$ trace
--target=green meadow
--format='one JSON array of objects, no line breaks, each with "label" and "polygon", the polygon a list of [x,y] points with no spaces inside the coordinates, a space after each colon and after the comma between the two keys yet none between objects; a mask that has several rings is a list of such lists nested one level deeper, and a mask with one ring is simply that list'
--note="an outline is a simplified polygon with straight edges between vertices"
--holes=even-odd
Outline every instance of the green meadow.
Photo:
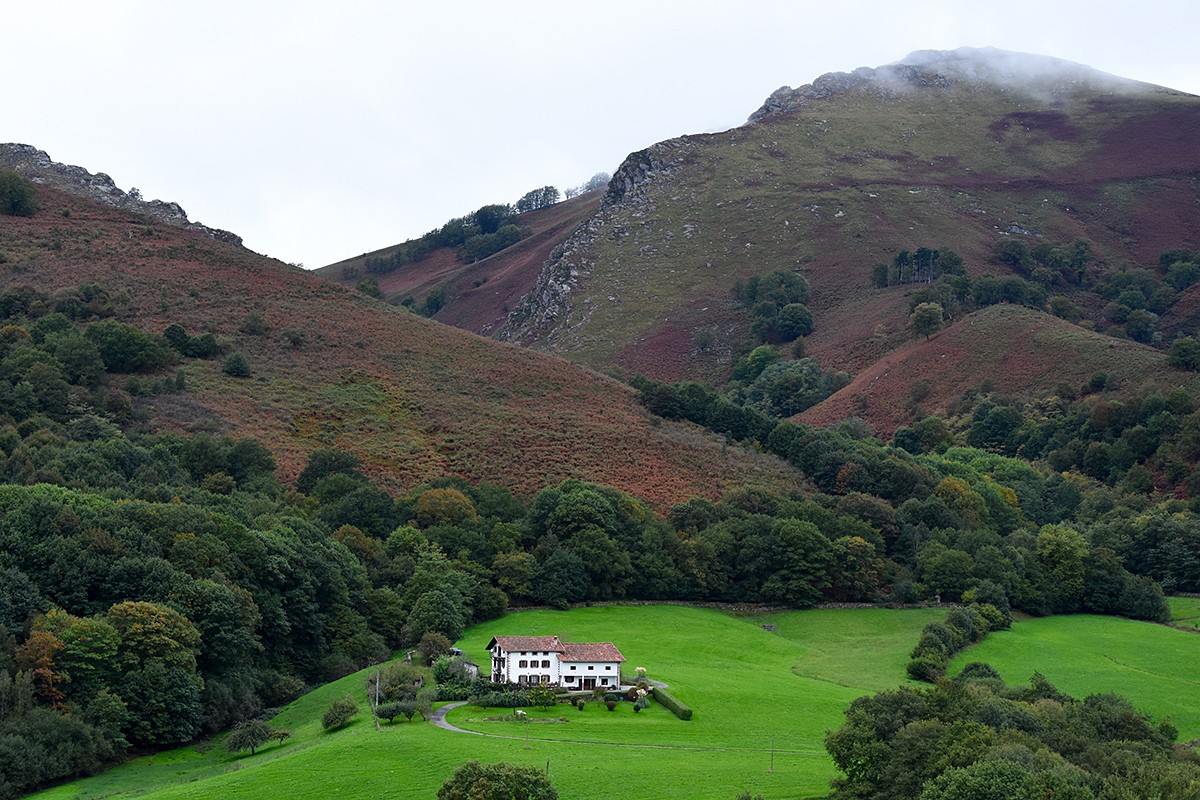
[{"label": "green meadow", "polygon": [[1200,597],[1170,597],[1169,601],[1171,610],[1171,624],[1186,629],[1200,629]]},{"label": "green meadow", "polygon": [[1036,670],[1061,690],[1078,698],[1099,693],[1124,693],[1140,710],[1157,720],[1168,715],[1179,730],[1179,738],[1184,741],[1200,737],[1200,637],[1196,633],[1114,617],[1087,615],[1073,615],[1032,619],[1015,623],[1011,630],[992,633],[984,641],[964,651],[953,660],[947,674],[957,674],[967,663],[979,661],[990,663],[1008,683],[1026,683]]},{"label": "green meadow", "polygon": [[[271,724],[292,730],[293,739],[261,748],[255,756],[227,754],[221,740],[136,759],[106,773],[42,792],[38,798],[371,798],[430,798],[458,765],[470,759],[527,763],[546,768],[563,798],[693,798],[731,800],[744,790],[771,798],[822,797],[836,771],[822,746],[825,732],[841,723],[844,708],[856,697],[902,684],[908,655],[924,623],[944,617],[944,611],[870,609],[743,615],[676,606],[644,606],[520,612],[469,629],[459,644],[470,658],[486,665],[485,643],[494,634],[556,634],[569,641],[614,641],[627,658],[627,673],[641,665],[695,710],[693,720],[683,723],[657,704],[636,715],[626,702],[612,712],[593,702],[582,711],[563,705],[530,713],[530,722],[516,722],[509,710],[463,706],[450,712],[451,723],[486,735],[455,733],[424,723],[398,721],[377,732],[366,710],[365,671],[314,690],[286,707]],[[1129,650],[1152,650],[1159,671],[1122,674],[1120,689],[1153,714],[1161,699],[1199,696],[1195,683],[1158,688],[1172,661],[1183,669],[1194,662],[1199,637],[1163,627],[1099,617],[1070,617],[1022,622],[965,654],[976,661],[985,646],[995,651],[987,656],[1011,681],[1029,678],[1014,664],[1033,663],[1066,691],[1084,691],[1055,675],[1087,637],[1127,638]],[[318,719],[332,699],[350,693],[364,710],[352,725],[333,733],[322,732]],[[1171,711],[1184,736],[1200,733],[1200,719]],[[1038,653],[1007,661],[1008,651],[1028,640]],[[1115,663],[1106,658],[1093,666],[1098,681]],[[1163,632],[1185,641],[1158,650]],[[1054,623],[1088,623],[1080,629],[1046,627]],[[1056,637],[1064,640],[1062,655],[1050,648]]]}]

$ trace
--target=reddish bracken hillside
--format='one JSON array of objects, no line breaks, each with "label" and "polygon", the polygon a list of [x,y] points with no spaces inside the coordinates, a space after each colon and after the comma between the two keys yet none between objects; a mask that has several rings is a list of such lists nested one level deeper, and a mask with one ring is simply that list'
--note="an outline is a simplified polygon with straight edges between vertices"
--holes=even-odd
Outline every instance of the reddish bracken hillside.
[{"label": "reddish bracken hillside", "polygon": [[1023,399],[1051,393],[1064,384],[1076,392],[1098,371],[1109,376],[1109,385],[1133,393],[1172,388],[1193,377],[1167,366],[1165,353],[1147,346],[1094,333],[1050,315],[1019,306],[999,305],[976,311],[927,339],[916,339],[890,353],[854,377],[850,384],[828,399],[798,416],[799,421],[822,426],[853,416],[867,421],[879,436],[889,438],[897,427],[913,421],[915,406],[928,413],[944,414],[947,406],[968,390],[985,390]]},{"label": "reddish bracken hillside", "polygon": [[506,321],[509,312],[534,285],[543,265],[557,246],[583,221],[595,213],[603,192],[595,190],[548,207],[522,214],[514,221],[530,234],[517,243],[490,257],[474,263],[464,263],[451,248],[441,248],[416,261],[382,275],[371,275],[366,268],[368,258],[386,255],[392,247],[339,262],[315,271],[323,277],[351,286],[366,276],[375,277],[384,296],[396,303],[408,296],[420,301],[430,291],[440,289],[446,293],[446,304],[435,316],[440,322],[488,336]]},{"label": "reddish bracken hillside", "polygon": [[[313,448],[324,445],[351,451],[362,459],[367,472],[394,491],[447,474],[494,481],[527,493],[569,477],[607,483],[648,499],[661,508],[693,496],[715,496],[736,483],[759,482],[779,487],[794,484],[799,475],[778,461],[743,452],[694,429],[654,420],[640,407],[631,388],[562,360],[482,338],[418,316],[244,249],[43,187],[39,191],[40,211],[32,218],[0,217],[0,289],[24,284],[49,293],[86,283],[100,284],[112,297],[117,318],[156,333],[175,321],[193,334],[212,332],[248,358],[254,375],[240,379],[223,374],[219,360],[183,360],[188,390],[139,400],[148,427],[186,431],[204,430],[256,437],[276,453],[284,479],[294,477]],[[242,331],[247,315],[260,314],[267,331],[253,334]]]}]

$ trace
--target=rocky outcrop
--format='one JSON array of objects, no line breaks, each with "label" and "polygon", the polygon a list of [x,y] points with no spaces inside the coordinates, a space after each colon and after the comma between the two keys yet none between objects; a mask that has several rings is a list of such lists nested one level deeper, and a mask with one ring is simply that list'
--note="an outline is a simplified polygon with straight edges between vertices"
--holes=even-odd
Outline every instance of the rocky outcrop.
[{"label": "rocky outcrop", "polygon": [[220,241],[240,246],[243,240],[234,233],[209,227],[197,222],[191,222],[183,208],[176,203],[157,200],[146,201],[135,194],[128,193],[118,188],[110,176],[104,173],[92,173],[81,167],[59,163],[52,160],[46,152],[26,144],[0,143],[0,168],[11,170],[37,184],[46,185],[59,190],[93,199],[117,208],[146,216],[156,221],[197,231]]},{"label": "rocky outcrop", "polygon": [[[596,266],[592,246],[598,236],[611,225],[614,212],[645,203],[645,188],[653,182],[669,174],[677,162],[684,140],[671,140],[630,154],[610,179],[607,192],[596,215],[580,225],[567,240],[554,249],[544,265],[532,290],[525,295],[497,334],[498,339],[526,345],[539,341],[552,351],[557,335],[586,323],[592,309],[584,305],[572,306],[572,295]],[[614,235],[625,235],[618,230]]]}]

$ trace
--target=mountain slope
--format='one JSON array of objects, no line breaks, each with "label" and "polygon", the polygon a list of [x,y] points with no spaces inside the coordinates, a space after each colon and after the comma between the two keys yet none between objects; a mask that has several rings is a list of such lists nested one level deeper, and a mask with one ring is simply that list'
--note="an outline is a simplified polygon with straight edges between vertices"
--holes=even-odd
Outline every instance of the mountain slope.
[{"label": "mountain slope", "polygon": [[982,375],[991,390],[1001,395],[1052,394],[1062,384],[1077,392],[1097,372],[1106,373],[1112,385],[1148,392],[1155,388],[1169,391],[1180,383],[1182,373],[1167,366],[1166,354],[1147,346],[1094,333],[1044,313],[1015,305],[996,305],[974,312],[928,339],[917,339],[889,353],[854,377],[851,383],[826,400],[799,415],[799,421],[822,426],[850,417],[869,418],[879,436],[890,437],[897,427],[912,422],[915,404],[928,411],[942,412],[965,392],[980,387]]},{"label": "mountain slope", "polygon": [[473,263],[464,263],[452,248],[440,248],[413,262],[388,272],[375,275],[370,270],[370,261],[388,257],[395,245],[317,269],[316,274],[347,285],[354,285],[363,278],[374,277],[385,297],[396,303],[409,296],[420,302],[431,292],[438,290],[444,292],[446,304],[433,316],[440,321],[487,336],[505,322],[508,313],[533,286],[542,267],[558,245],[577,227],[597,211],[603,192],[595,190],[551,206],[519,215],[514,221],[529,233],[525,238],[489,257]]},{"label": "mountain slope", "polygon": [[[247,357],[254,371],[250,378],[234,378],[222,372],[220,360],[185,359],[186,393],[149,395],[136,401],[149,427],[255,436],[276,454],[282,477],[293,478],[315,446],[334,446],[357,454],[372,477],[394,491],[447,474],[498,482],[527,493],[570,476],[611,484],[664,506],[697,495],[713,496],[734,483],[761,481],[778,487],[794,483],[798,473],[776,461],[749,454],[690,428],[660,423],[640,408],[632,390],[611,379],[551,357],[485,339],[416,316],[233,245],[44,186],[38,191],[39,212],[32,218],[0,218],[0,289],[28,285],[48,293],[91,282],[108,290],[117,318],[156,333],[175,321],[194,334],[213,332]],[[264,325],[246,324],[257,313]]]},{"label": "mountain slope", "polygon": [[500,337],[598,367],[613,365],[659,378],[722,378],[748,329],[749,315],[732,301],[734,282],[777,269],[798,270],[808,278],[816,324],[807,349],[825,365],[857,373],[909,338],[905,330],[908,308],[901,293],[875,291],[869,270],[902,249],[951,247],[963,255],[969,275],[1008,270],[989,261],[992,246],[1003,237],[1057,244],[1087,238],[1097,264],[1152,263],[1166,247],[1200,245],[1195,188],[1200,177],[1200,98],[1107,75],[1068,62],[965,49],[951,53],[917,53],[899,65],[823,76],[808,87],[778,90],[748,125],[725,132],[677,138],[633,154],[615,174],[601,210],[572,236],[504,327]]}]

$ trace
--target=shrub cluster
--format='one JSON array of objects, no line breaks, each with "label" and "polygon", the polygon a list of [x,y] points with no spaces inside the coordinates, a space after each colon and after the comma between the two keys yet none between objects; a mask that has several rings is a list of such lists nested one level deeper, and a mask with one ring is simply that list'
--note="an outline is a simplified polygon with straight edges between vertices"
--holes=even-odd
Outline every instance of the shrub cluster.
[{"label": "shrub cluster", "polygon": [[661,687],[655,687],[652,692],[653,696],[659,703],[670,711],[681,720],[691,720],[693,713],[692,709],[679,700],[665,688]]},{"label": "shrub cluster", "polygon": [[1168,720],[1155,725],[1118,694],[1096,694],[1080,700],[1067,696],[1035,672],[1029,686],[1007,686],[989,666],[978,663],[954,680],[919,689],[906,687],[856,699],[846,712],[846,724],[826,736],[825,747],[844,776],[834,780],[831,800],[961,800],[965,798],[1069,798],[1073,799],[1189,797],[1200,782],[1200,765],[1190,747],[1173,745],[1177,733]]},{"label": "shrub cluster", "polygon": [[467,701],[472,705],[484,708],[490,707],[501,708],[523,708],[533,705],[527,691],[512,689],[510,690],[483,692],[471,695]]},{"label": "shrub cluster", "polygon": [[764,276],[753,276],[744,284],[738,282],[734,288],[734,294],[753,314],[751,330],[761,342],[789,342],[813,332],[813,316],[805,304],[809,289],[806,279],[797,273],[779,270]]},{"label": "shrub cluster", "polygon": [[911,653],[911,660],[907,667],[908,676],[916,680],[932,682],[944,676],[946,668],[952,656],[967,646],[982,640],[990,630],[1009,628],[1011,624],[1010,617],[990,602],[974,602],[965,607],[951,609],[943,622],[930,622],[923,629],[918,643]]}]

